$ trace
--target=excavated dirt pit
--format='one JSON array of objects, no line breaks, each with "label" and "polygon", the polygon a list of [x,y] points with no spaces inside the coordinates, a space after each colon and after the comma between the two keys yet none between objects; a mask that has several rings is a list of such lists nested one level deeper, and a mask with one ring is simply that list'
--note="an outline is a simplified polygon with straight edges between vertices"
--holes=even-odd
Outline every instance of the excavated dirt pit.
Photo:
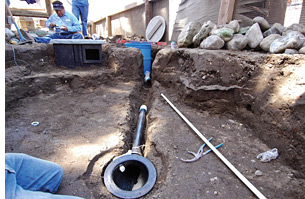
[{"label": "excavated dirt pit", "polygon": [[[184,49],[172,50],[168,48],[153,47],[152,85],[149,89],[143,85],[142,56],[140,50],[116,45],[103,45],[103,65],[72,69],[56,66],[52,44],[34,44],[26,46],[14,46],[16,57],[30,63],[33,71],[24,77],[13,63],[13,54],[11,45],[6,45],[6,123],[5,146],[6,152],[24,153],[60,164],[64,170],[64,177],[57,193],[67,195],[75,195],[89,199],[106,198],[117,198],[107,191],[102,181],[105,168],[114,157],[124,154],[131,148],[136,126],[139,108],[143,104],[148,106],[147,122],[145,133],[145,157],[155,165],[157,172],[157,181],[154,187],[144,198],[233,198],[240,199],[256,197],[225,165],[213,152],[195,162],[183,163],[179,158],[192,158],[186,151],[197,151],[203,142],[164,100],[160,94],[164,94],[189,120],[206,138],[214,137],[211,144],[225,143],[219,150],[252,184],[268,198],[303,198],[305,194],[304,128],[305,124],[305,55],[271,55],[254,52],[211,51],[196,49]],[[256,159],[257,155],[273,148],[278,148],[279,154],[278,158],[267,163],[263,163]],[[30,124],[35,121],[40,122],[36,127]],[[257,170],[261,171],[262,175],[254,175]]]}]

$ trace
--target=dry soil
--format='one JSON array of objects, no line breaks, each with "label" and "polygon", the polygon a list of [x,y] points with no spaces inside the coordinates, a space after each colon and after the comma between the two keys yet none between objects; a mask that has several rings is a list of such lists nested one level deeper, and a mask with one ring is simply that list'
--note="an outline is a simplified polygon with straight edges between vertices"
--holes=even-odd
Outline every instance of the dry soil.
[{"label": "dry soil", "polygon": [[[106,188],[103,183],[103,172],[112,159],[127,152],[131,148],[140,106],[144,104],[148,106],[148,112],[145,132],[144,155],[155,165],[157,172],[157,180],[155,186],[144,198],[231,198],[240,199],[256,197],[225,165],[213,152],[190,164],[182,162],[179,158],[191,158],[187,151],[197,151],[203,142],[166,102],[160,94],[164,94],[189,120],[206,138],[213,137],[212,144],[225,143],[219,150],[252,184],[268,198],[304,198],[305,192],[304,130],[305,124],[305,68],[304,55],[272,55],[259,52],[236,52],[224,50],[214,51],[195,49],[181,49],[173,50],[154,46],[152,50],[152,87],[144,86],[142,56],[140,50],[111,44],[103,45],[103,62],[100,66],[80,67],[69,69],[55,64],[54,52],[51,44],[34,44],[26,46],[13,46],[17,58],[29,63],[32,70],[31,74],[23,75],[14,63],[12,45],[6,45],[6,84],[5,146],[6,152],[24,153],[60,164],[64,170],[64,176],[57,194],[75,195],[89,199],[108,198],[116,198]],[[263,163],[255,156],[273,148],[278,148],[279,154],[278,158],[267,163]],[[17,61],[21,69],[25,70],[23,63]],[[39,125],[33,127],[30,123],[38,121]],[[258,170],[263,173],[259,176],[254,173]]]}]

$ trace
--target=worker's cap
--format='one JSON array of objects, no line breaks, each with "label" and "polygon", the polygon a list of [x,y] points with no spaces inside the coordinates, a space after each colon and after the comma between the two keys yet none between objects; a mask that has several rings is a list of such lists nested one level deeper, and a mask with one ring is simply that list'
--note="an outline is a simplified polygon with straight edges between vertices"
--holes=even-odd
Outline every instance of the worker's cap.
[{"label": "worker's cap", "polygon": [[53,4],[53,9],[56,10],[61,10],[63,7],[63,3],[59,1],[55,1],[51,4]]}]

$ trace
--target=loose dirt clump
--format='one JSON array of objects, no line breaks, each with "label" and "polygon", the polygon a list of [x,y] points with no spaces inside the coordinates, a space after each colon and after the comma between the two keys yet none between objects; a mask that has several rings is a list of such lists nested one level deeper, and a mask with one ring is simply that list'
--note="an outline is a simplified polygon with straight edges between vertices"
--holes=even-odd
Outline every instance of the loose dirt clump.
[{"label": "loose dirt clump", "polygon": [[[272,55],[253,52],[213,51],[194,49],[185,49],[153,48],[152,87],[148,88],[143,85],[143,75],[142,56],[140,50],[116,45],[103,45],[103,65],[72,69],[56,66],[52,45],[14,46],[16,57],[30,63],[32,68],[31,74],[23,76],[11,61],[13,57],[11,45],[6,45],[6,152],[24,153],[58,163],[64,168],[64,177],[58,193],[78,196],[90,199],[117,198],[109,193],[103,183],[103,172],[112,159],[127,152],[131,148],[136,126],[139,108],[143,104],[148,105],[144,155],[155,165],[157,172],[157,181],[154,188],[144,198],[255,198],[251,191],[228,169],[215,154],[211,153],[192,163],[184,163],[179,158],[189,158],[187,151],[197,151],[203,142],[171,108],[159,94],[164,93],[206,138],[214,137],[212,145],[224,144],[219,150],[248,180],[268,198],[302,198],[304,194],[305,171],[304,152],[304,124],[305,70],[304,55]],[[263,163],[256,159],[257,155],[273,148],[278,148],[280,157],[267,163]],[[35,121],[39,122],[38,127],[30,124]],[[254,175],[257,170],[262,172],[261,176]]]}]

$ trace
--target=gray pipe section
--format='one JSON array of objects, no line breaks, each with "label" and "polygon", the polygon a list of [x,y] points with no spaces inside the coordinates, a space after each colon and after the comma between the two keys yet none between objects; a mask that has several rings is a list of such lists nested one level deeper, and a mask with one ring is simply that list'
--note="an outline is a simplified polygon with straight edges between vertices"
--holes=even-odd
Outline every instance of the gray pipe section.
[{"label": "gray pipe section", "polygon": [[142,142],[143,138],[144,135],[143,130],[145,126],[146,118],[147,107],[144,105],[142,105],[140,109],[140,111],[137,125],[136,134],[134,138],[133,144],[132,151],[133,154],[137,154],[142,155],[142,151],[140,147]]}]

